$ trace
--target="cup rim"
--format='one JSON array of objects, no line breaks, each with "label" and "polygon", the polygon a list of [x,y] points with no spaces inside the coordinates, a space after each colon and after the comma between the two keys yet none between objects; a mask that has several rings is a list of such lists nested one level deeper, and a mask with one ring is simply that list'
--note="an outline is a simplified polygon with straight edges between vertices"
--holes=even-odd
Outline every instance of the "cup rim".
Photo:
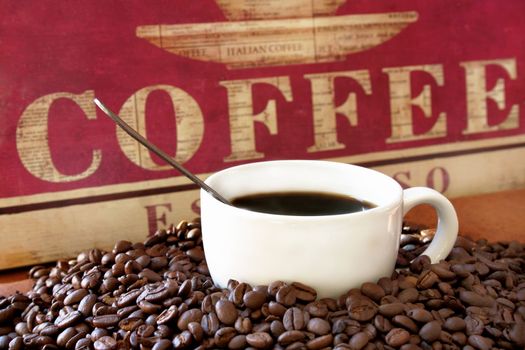
[{"label": "cup rim", "polygon": [[241,215],[252,216],[256,216],[259,218],[263,218],[281,220],[301,220],[305,221],[312,220],[330,220],[369,215],[376,213],[380,213],[388,211],[402,203],[402,192],[403,190],[400,184],[392,178],[378,171],[368,168],[348,163],[322,160],[306,160],[292,159],[290,160],[277,160],[261,161],[242,164],[226,168],[214,173],[207,178],[204,182],[209,185],[217,177],[226,175],[231,171],[235,171],[240,168],[245,168],[261,166],[261,164],[290,163],[313,163],[339,166],[339,165],[355,167],[373,173],[383,176],[385,180],[391,183],[398,193],[396,195],[397,200],[390,201],[386,204],[378,205],[370,209],[363,211],[340,214],[320,215],[311,216],[303,215],[288,215],[259,212],[237,207],[222,202],[203,189],[200,190],[200,197],[206,196],[208,198],[221,208],[236,211]]}]

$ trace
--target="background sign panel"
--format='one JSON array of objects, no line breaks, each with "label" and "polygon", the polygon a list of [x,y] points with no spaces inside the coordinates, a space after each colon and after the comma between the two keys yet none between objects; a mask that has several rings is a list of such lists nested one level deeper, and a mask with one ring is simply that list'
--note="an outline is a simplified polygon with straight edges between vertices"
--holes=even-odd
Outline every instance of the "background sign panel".
[{"label": "background sign panel", "polygon": [[[91,102],[96,96],[141,132],[194,172],[204,176],[226,167],[253,161],[280,159],[327,159],[364,165],[383,171],[407,186],[422,185],[433,187],[450,197],[525,186],[525,87],[524,2],[516,0],[502,2],[465,0],[397,1],[326,0],[322,1],[226,0],[123,2],[94,1],[79,3],[56,1],[29,4],[8,0],[0,2],[0,223],[0,268],[53,260],[92,246],[106,247],[117,238],[139,239],[159,227],[198,215],[198,194],[190,183],[124,134]],[[36,241],[31,251],[17,240],[22,237]]]}]

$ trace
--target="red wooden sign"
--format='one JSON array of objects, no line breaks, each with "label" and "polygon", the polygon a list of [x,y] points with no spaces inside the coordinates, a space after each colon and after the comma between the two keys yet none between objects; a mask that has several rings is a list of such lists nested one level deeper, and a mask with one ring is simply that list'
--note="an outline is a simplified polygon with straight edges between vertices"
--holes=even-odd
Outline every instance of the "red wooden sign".
[{"label": "red wooden sign", "polygon": [[[382,170],[406,185],[428,185],[452,196],[525,185],[525,128],[524,113],[525,87],[524,2],[518,0],[498,1],[451,0],[413,1],[247,1],[238,0],[87,2],[46,1],[30,3],[8,0],[0,3],[0,146],[0,221],[5,229],[0,234],[7,237],[12,227],[30,223],[33,234],[64,237],[85,217],[97,217],[113,235],[125,228],[133,238],[171,223],[177,218],[198,210],[198,195],[188,181],[125,135],[91,102],[96,96],[128,122],[196,174],[205,175],[236,164],[269,159],[316,158],[356,163]],[[70,248],[62,246],[52,253],[34,253],[0,260],[0,266],[50,259],[94,244],[87,238]],[[37,217],[48,217],[56,223],[48,227],[36,225]],[[110,205],[114,226],[100,216]],[[5,251],[17,250],[13,242]],[[51,252],[45,244],[39,252]]]}]

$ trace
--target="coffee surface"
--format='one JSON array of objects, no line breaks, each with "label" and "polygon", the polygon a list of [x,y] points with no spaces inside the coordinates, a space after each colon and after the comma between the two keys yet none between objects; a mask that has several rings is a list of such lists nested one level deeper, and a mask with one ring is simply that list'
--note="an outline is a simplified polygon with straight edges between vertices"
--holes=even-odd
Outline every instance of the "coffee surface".
[{"label": "coffee surface", "polygon": [[344,214],[363,211],[376,207],[375,204],[346,195],[342,194],[321,192],[269,192],[246,195],[235,198],[231,201],[233,206],[258,212],[283,215],[308,216],[315,216]]}]

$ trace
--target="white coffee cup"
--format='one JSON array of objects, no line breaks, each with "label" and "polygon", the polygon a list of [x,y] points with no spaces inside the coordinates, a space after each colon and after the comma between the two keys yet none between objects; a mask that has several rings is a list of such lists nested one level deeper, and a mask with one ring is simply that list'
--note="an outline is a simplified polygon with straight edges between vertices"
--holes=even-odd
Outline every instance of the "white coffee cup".
[{"label": "white coffee cup", "polygon": [[317,216],[300,216],[269,214],[242,209],[222,203],[201,189],[201,215],[204,249],[211,277],[218,286],[225,288],[230,278],[254,285],[262,285],[279,280],[287,282],[299,281],[316,289],[319,297],[336,297],[368,281],[375,281],[382,277],[391,275],[394,269],[398,251],[403,215],[414,206],[425,203],[435,207],[438,217],[437,232],[431,244],[423,253],[431,258],[432,262],[437,262],[446,257],[454,245],[458,230],[457,216],[452,205],[442,194],[429,188],[417,187],[404,190],[395,180],[377,171],[357,166],[342,163],[312,160],[287,160],[252,163],[233,167],[217,172],[207,179],[206,183],[229,200],[243,195],[273,192],[310,191],[342,194],[373,203],[377,206],[365,211],[344,214]]}]

